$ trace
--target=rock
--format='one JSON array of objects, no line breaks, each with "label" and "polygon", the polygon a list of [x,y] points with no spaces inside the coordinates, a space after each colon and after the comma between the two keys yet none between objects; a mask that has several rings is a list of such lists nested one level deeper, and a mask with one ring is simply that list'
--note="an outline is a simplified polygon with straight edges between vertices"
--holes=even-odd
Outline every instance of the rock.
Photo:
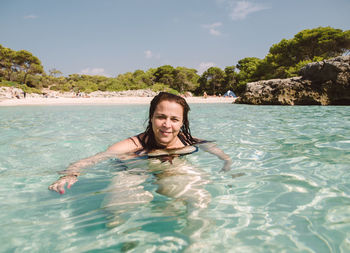
[{"label": "rock", "polygon": [[301,76],[287,79],[274,79],[248,83],[244,94],[237,99],[235,103],[245,104],[268,105],[350,105],[350,56],[341,56],[332,59],[311,63],[302,68],[300,72]]},{"label": "rock", "polygon": [[153,97],[158,94],[157,93],[149,89],[146,89],[142,90],[131,90],[116,92],[108,92],[96,91],[89,94],[90,97]]},{"label": "rock", "polygon": [[[88,94],[88,93],[81,92],[77,94],[73,92],[63,92],[55,91],[47,89],[43,89],[42,94],[32,93],[27,93],[25,98],[57,98],[61,97],[66,98],[72,98],[79,97],[77,98],[96,97],[102,97],[106,98],[115,97],[153,97],[159,93],[153,91],[149,89],[139,90],[131,90],[116,92],[108,92],[96,91]],[[0,87],[0,100],[9,99],[24,99],[24,93],[22,89],[11,87]]]},{"label": "rock", "polygon": [[24,98],[24,93],[22,89],[11,87],[0,87],[0,98],[5,99],[19,99]]},{"label": "rock", "polygon": [[350,78],[350,56],[344,56],[342,57],[338,57],[331,59],[319,62],[315,62],[305,65],[300,71],[300,75],[306,79],[315,82],[323,83],[329,81],[335,82],[343,85],[349,82]]},{"label": "rock", "polygon": [[184,96],[187,97],[193,97],[193,94],[190,92],[188,91],[184,93]]}]

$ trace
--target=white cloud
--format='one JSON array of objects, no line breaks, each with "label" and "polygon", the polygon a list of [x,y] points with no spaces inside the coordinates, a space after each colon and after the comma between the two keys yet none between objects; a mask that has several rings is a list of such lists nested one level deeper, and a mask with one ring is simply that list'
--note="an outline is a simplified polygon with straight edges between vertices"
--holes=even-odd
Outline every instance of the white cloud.
[{"label": "white cloud", "polygon": [[230,15],[233,20],[241,20],[246,18],[249,14],[267,9],[268,9],[268,7],[250,2],[246,1],[240,1],[236,2],[232,2],[231,4],[233,9]]},{"label": "white cloud", "polygon": [[146,50],[145,52],[144,50],[145,57],[148,59],[152,58],[153,54],[151,50]]},{"label": "white cloud", "polygon": [[217,28],[223,25],[222,24],[221,22],[217,22],[209,25],[203,25],[204,28],[208,29],[210,34],[216,36],[220,36],[221,34],[221,33]]},{"label": "white cloud", "polygon": [[107,74],[103,68],[88,68],[81,70],[82,71],[78,74],[85,75],[96,75],[109,77],[112,75]]},{"label": "white cloud", "polygon": [[154,53],[150,50],[146,50],[145,52],[144,50],[144,54],[147,59],[151,59],[153,58],[160,59],[160,54],[156,54]]},{"label": "white cloud", "polygon": [[198,70],[198,74],[200,75],[204,73],[205,71],[211,67],[217,66],[216,65],[216,64],[212,62],[203,62],[199,64]]},{"label": "white cloud", "polygon": [[35,15],[28,15],[23,17],[25,18],[23,19],[35,19],[39,17]]}]

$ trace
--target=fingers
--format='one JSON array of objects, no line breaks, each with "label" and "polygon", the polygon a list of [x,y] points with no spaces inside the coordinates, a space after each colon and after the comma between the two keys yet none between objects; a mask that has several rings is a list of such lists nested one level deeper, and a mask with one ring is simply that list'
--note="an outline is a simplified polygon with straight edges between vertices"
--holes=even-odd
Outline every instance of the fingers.
[{"label": "fingers", "polygon": [[60,180],[59,180],[55,182],[49,186],[49,190],[55,191],[61,194],[64,194],[65,192],[64,187],[66,183],[65,181],[63,182]]},{"label": "fingers", "polygon": [[225,166],[219,171],[222,172],[226,172],[230,170],[231,168],[229,166]]},{"label": "fingers", "polygon": [[227,162],[226,160],[222,169],[223,170],[226,172],[230,170],[231,170],[232,162],[231,160],[227,160]]},{"label": "fingers", "polygon": [[57,188],[59,193],[62,194],[66,193],[65,192],[64,185],[65,187],[66,182],[62,183],[64,184],[59,184]]},{"label": "fingers", "polygon": [[73,177],[69,179],[67,187],[69,190],[73,184],[78,181],[76,177],[74,175]]},{"label": "fingers", "polygon": [[64,187],[66,184],[66,180],[59,180],[62,182],[58,182],[57,187],[57,192],[60,194],[64,194],[65,190],[64,192]]},{"label": "fingers", "polygon": [[229,166],[225,165],[219,172],[224,173],[231,170],[231,166]]},{"label": "fingers", "polygon": [[48,188],[49,190],[56,191],[55,188],[55,187],[52,183]]},{"label": "fingers", "polygon": [[62,177],[58,180],[49,186],[49,190],[55,191],[61,194],[64,194],[65,192],[65,186],[68,182],[67,188],[69,189],[74,183],[78,181],[76,177],[77,176],[65,176],[63,177]]}]

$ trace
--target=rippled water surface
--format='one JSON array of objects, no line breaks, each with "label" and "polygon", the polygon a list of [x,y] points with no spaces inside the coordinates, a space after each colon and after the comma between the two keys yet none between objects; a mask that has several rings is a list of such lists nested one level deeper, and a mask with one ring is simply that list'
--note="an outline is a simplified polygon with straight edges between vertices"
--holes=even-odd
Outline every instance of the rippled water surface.
[{"label": "rippled water surface", "polygon": [[350,252],[350,107],[307,107],[254,106],[223,104],[192,104],[190,114],[192,134],[197,137],[216,141],[217,145],[234,160],[232,170],[227,173],[218,173],[223,164],[217,157],[201,150],[170,163],[154,160],[134,160],[122,164],[116,159],[102,162],[90,168],[86,168],[76,184],[62,196],[46,188],[59,177],[57,172],[66,168],[70,163],[104,150],[112,143],[141,132],[145,127],[148,105],[116,106],[64,106],[0,107],[0,252],[255,252]]}]

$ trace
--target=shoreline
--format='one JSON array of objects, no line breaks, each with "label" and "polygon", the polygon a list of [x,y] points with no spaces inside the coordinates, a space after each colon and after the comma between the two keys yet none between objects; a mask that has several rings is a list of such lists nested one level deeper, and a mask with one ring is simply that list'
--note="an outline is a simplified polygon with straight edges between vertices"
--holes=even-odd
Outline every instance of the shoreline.
[{"label": "shoreline", "polygon": [[[91,98],[78,97],[66,98],[68,97],[45,98],[41,97],[31,98],[24,98],[18,99],[16,98],[0,100],[0,107],[5,106],[34,106],[38,105],[42,106],[53,105],[107,105],[130,104],[149,104],[153,97],[144,97],[128,96],[123,97],[111,97],[107,98],[103,97],[89,97]],[[185,97],[186,101],[190,104],[198,103],[233,103],[235,100],[235,98],[229,97],[209,97],[205,98],[201,97]]]}]

